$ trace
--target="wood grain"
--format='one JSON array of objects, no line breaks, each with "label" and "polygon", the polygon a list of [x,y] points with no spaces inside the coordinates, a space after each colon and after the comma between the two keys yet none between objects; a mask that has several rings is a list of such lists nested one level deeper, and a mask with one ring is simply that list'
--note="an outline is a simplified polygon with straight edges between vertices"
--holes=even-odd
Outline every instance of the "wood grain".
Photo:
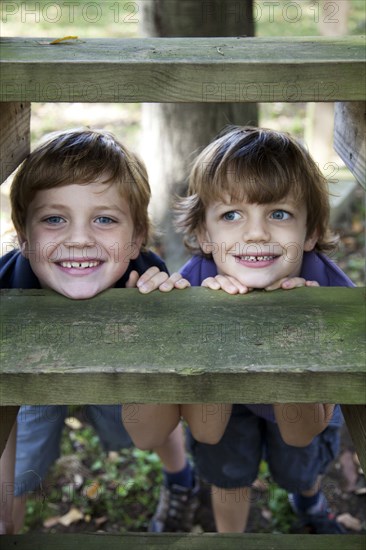
[{"label": "wood grain", "polygon": [[197,288],[165,294],[156,292],[142,297],[136,289],[111,289],[90,300],[73,301],[50,291],[2,291],[2,341],[0,402],[4,405],[77,403],[198,402],[270,403],[275,402],[331,402],[360,404],[365,402],[365,321],[364,288],[300,288],[290,292],[280,291],[269,293],[258,291],[242,296],[232,296],[202,288]]},{"label": "wood grain", "polygon": [[71,43],[49,44],[50,40],[33,38],[2,38],[1,43],[1,67],[2,80],[0,97],[2,101],[69,102],[244,102],[354,101],[365,99],[364,75],[365,71],[364,41],[362,37],[321,37],[261,38],[257,37],[213,38],[86,39]]}]

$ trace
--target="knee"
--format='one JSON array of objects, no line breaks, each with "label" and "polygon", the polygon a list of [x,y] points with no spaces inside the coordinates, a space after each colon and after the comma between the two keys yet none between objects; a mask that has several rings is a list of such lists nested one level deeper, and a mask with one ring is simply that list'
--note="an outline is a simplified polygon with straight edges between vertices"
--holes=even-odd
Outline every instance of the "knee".
[{"label": "knee", "polygon": [[190,427],[190,430],[193,437],[197,442],[205,444],[215,445],[219,443],[223,435],[222,431],[218,432],[205,430],[201,427]]},{"label": "knee", "polygon": [[162,436],[155,434],[144,435],[138,434],[134,436],[130,435],[134,446],[141,450],[145,451],[149,451],[156,448],[163,446],[166,441]]}]

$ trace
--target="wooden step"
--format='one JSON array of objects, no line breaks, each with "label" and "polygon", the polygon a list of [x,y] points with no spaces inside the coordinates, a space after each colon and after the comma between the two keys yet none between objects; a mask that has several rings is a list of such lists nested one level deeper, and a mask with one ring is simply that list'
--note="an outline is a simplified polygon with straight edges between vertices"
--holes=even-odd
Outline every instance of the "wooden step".
[{"label": "wooden step", "polygon": [[158,402],[173,403],[208,402],[225,403],[322,402],[360,404],[365,403],[365,288],[322,287],[270,292],[258,291],[245,295],[233,296],[203,288],[192,288],[167,294],[156,292],[143,296],[135,289],[111,289],[89,300],[75,301],[48,290],[16,290],[2,291],[2,318],[1,405],[39,404],[65,404]]},{"label": "wooden step", "polygon": [[74,549],[83,550],[99,550],[104,547],[110,550],[118,550],[122,549],[131,550],[160,550],[164,549],[177,550],[232,550],[238,549],[257,550],[330,550],[365,550],[365,537],[361,535],[301,535],[259,534],[223,534],[211,533],[199,534],[169,533],[159,534],[137,533],[124,533],[120,535],[86,534],[72,534],[38,535],[32,534],[16,536],[1,536],[2,550],[9,550],[66,550]]},{"label": "wooden step", "polygon": [[0,66],[2,78],[0,101],[63,102],[284,102],[364,100],[365,58],[364,37],[350,36],[346,37],[283,37],[171,38],[117,39],[83,39],[51,45],[50,40],[39,38],[4,38],[0,41],[2,62]]}]

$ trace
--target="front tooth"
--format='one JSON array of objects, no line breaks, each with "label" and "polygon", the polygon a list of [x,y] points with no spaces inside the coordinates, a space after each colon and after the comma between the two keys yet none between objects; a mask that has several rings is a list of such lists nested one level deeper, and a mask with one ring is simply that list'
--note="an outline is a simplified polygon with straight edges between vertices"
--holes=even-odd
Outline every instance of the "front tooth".
[{"label": "front tooth", "polygon": [[98,265],[98,262],[94,261],[95,262],[76,262],[64,261],[66,262],[62,262],[61,265],[66,268],[77,268],[82,269],[94,267]]}]

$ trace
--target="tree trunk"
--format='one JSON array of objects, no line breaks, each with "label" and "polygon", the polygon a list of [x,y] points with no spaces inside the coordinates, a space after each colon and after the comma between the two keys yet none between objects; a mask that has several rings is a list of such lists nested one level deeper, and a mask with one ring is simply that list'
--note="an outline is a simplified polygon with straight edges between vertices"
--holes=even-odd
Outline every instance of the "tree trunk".
[{"label": "tree trunk", "polygon": [[[334,102],[324,103],[319,103],[307,103],[307,111],[308,127],[306,132],[305,139],[308,144],[311,153],[314,159],[325,173],[329,172],[328,168],[332,162],[337,161],[338,158],[332,147],[334,128]],[[344,0],[336,0],[329,2],[322,0],[320,6],[319,30],[321,35],[326,36],[339,36],[347,34],[350,3]]]},{"label": "tree trunk", "polygon": [[[205,103],[175,104],[144,104],[142,110],[142,156],[147,165],[153,195],[151,213],[158,232],[158,250],[167,261],[170,270],[177,270],[187,257],[182,244],[182,237],[174,233],[171,214],[171,203],[175,195],[184,193],[190,166],[198,151],[208,144],[219,131],[227,124],[257,124],[257,108],[255,104],[241,103]],[[218,36],[254,36],[254,24],[252,14],[252,1],[241,2],[229,0],[145,0],[143,4],[142,31],[145,36],[161,37]]]}]

